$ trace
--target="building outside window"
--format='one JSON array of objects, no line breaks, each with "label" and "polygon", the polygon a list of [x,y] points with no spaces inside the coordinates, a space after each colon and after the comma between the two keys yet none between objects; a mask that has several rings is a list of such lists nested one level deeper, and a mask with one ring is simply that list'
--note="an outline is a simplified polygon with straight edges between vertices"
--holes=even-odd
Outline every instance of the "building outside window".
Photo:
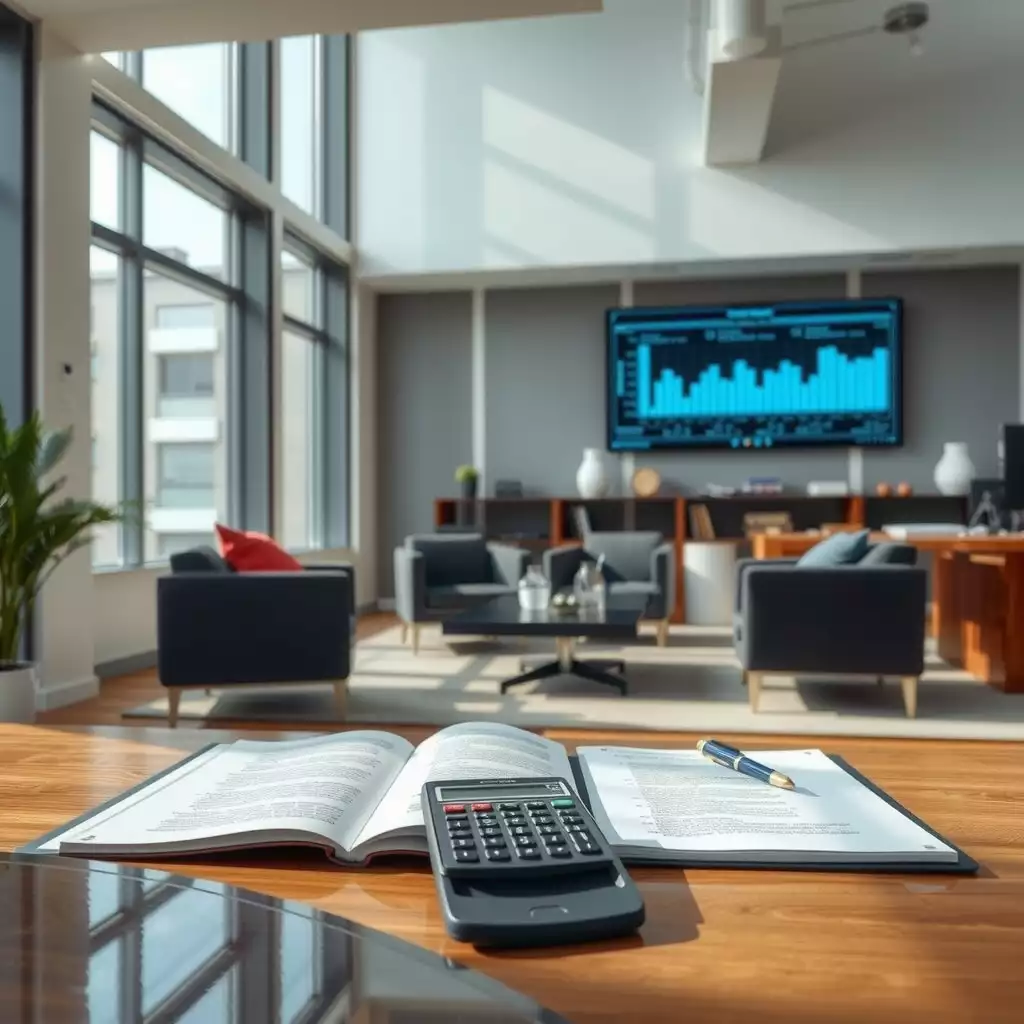
[{"label": "building outside window", "polygon": [[215,508],[215,447],[210,444],[198,442],[194,443],[169,443],[159,445],[157,449],[157,473],[156,502],[159,507],[170,509],[205,510]]},{"label": "building outside window", "polygon": [[171,329],[182,328],[180,329],[214,327],[216,323],[216,309],[213,303],[193,304],[157,305],[155,311],[155,324],[157,328]]},{"label": "building outside window", "polygon": [[158,356],[158,396],[157,403],[158,415],[166,417],[216,417],[214,357],[210,353],[172,353]]}]

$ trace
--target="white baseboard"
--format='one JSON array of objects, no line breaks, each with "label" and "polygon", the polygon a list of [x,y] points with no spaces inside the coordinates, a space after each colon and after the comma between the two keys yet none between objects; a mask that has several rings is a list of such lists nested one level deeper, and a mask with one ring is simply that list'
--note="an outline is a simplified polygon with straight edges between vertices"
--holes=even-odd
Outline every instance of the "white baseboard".
[{"label": "white baseboard", "polygon": [[81,680],[66,682],[40,689],[36,696],[36,707],[38,711],[51,710],[69,705],[97,696],[100,691],[100,683],[98,677],[94,675]]}]

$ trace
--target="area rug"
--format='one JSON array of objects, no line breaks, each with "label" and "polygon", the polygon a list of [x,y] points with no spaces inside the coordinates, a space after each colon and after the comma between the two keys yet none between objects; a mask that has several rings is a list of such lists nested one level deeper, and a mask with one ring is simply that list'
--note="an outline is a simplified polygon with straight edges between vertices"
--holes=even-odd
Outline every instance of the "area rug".
[{"label": "area rug", "polygon": [[[765,677],[759,713],[751,712],[728,629],[673,626],[668,647],[657,648],[652,631],[627,645],[588,642],[579,646],[578,657],[620,657],[626,662],[629,692],[626,698],[603,686],[571,677],[555,677],[518,687],[502,697],[499,682],[516,674],[523,655],[552,653],[551,643],[480,640],[448,644],[437,628],[423,630],[419,655],[402,643],[397,626],[362,641],[357,648],[346,722],[442,726],[468,720],[494,720],[525,727],[834,735],[1007,740],[1024,740],[1024,695],[1006,695],[945,664],[930,650],[919,690],[917,719],[906,719],[898,680],[879,685],[869,680],[775,676]],[[291,727],[322,728],[338,721],[330,687],[295,685],[183,693],[179,715],[181,721],[276,721]],[[123,713],[127,719],[167,719],[167,700],[158,699]]]}]

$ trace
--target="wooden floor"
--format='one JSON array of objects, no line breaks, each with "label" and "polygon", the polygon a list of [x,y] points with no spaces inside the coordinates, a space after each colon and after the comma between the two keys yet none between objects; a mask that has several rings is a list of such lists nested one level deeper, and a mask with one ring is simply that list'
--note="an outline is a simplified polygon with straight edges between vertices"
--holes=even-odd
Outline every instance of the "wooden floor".
[{"label": "wooden floor", "polygon": [[[94,698],[37,715],[37,723],[43,725],[140,725],[122,720],[122,713],[126,710],[160,697],[163,691],[154,668],[138,673],[102,681],[100,694]],[[363,639],[393,626],[397,620],[395,614],[375,612],[360,617],[357,628],[357,639]],[[281,726],[274,723],[262,723],[247,720],[235,723],[220,721],[215,725],[216,729],[281,730]],[[189,721],[188,728],[206,728],[205,723]],[[292,724],[286,727],[293,730],[299,727]]]}]

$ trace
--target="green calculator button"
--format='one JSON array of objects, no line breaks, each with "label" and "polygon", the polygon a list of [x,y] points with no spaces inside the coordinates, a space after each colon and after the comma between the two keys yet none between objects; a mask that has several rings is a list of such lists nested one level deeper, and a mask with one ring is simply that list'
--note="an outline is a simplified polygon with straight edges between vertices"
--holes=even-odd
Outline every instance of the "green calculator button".
[{"label": "green calculator button", "polygon": [[575,807],[574,801],[570,799],[555,799],[550,802],[553,808],[570,808]]}]

